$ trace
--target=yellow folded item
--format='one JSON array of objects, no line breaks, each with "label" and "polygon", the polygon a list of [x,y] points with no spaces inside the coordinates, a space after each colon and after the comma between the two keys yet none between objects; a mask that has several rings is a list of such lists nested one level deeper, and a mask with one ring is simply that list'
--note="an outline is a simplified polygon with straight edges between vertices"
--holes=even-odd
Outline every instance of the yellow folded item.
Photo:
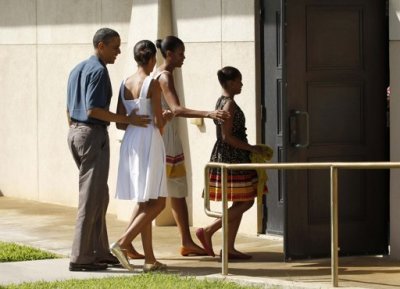
[{"label": "yellow folded item", "polygon": [[[273,149],[267,145],[263,144],[259,144],[258,146],[262,147],[262,152],[261,154],[252,152],[250,155],[250,159],[252,163],[264,163],[271,160],[273,155]],[[262,200],[261,196],[264,194],[264,190],[265,184],[266,183],[268,179],[268,175],[267,174],[266,169],[260,168],[256,169],[258,176],[257,196],[258,202],[261,202]]]}]

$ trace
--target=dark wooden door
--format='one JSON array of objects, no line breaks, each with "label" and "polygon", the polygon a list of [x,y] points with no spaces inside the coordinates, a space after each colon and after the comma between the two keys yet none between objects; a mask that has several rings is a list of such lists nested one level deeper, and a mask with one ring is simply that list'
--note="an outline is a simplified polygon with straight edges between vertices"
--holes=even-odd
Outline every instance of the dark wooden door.
[{"label": "dark wooden door", "polygon": [[[363,161],[384,161],[388,159],[387,153],[388,141],[386,126],[385,92],[388,81],[388,43],[385,1],[379,0],[286,0],[285,65],[286,107],[287,124],[284,131],[288,135],[286,146],[286,158],[288,162]],[[348,171],[339,172],[339,243],[341,255],[374,254],[387,254],[388,248],[388,172],[379,170],[369,171]],[[285,221],[285,259],[330,256],[330,239],[329,172],[321,170],[301,171],[288,171],[286,176]]]},{"label": "dark wooden door", "polygon": [[[284,147],[285,109],[283,88],[283,62],[284,58],[283,49],[283,0],[263,0],[261,4],[261,50],[263,53],[263,60],[262,64],[263,80],[262,90],[264,95],[262,102],[264,110],[263,117],[263,142],[272,147],[275,153],[271,162],[285,162],[285,156]],[[269,178],[268,185],[270,193],[266,195],[264,213],[264,232],[276,235],[283,235],[284,227],[284,212],[285,171],[270,170],[268,173]]]}]

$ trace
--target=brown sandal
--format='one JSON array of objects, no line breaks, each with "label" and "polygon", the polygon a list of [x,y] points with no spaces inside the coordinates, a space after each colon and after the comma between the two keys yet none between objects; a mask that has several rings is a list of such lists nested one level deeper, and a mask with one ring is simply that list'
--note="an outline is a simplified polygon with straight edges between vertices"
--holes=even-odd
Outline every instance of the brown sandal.
[{"label": "brown sandal", "polygon": [[190,248],[182,246],[180,249],[180,254],[183,256],[206,256],[207,254],[202,248],[198,249]]},{"label": "brown sandal", "polygon": [[131,251],[132,250],[126,250],[126,254],[129,260],[130,259],[144,259],[144,255],[143,255],[139,253],[135,250]]},{"label": "brown sandal", "polygon": [[124,253],[126,254],[127,258],[131,260],[134,259],[144,259],[144,255],[143,255],[136,251],[132,244],[131,246],[130,244],[129,248],[123,248]]}]

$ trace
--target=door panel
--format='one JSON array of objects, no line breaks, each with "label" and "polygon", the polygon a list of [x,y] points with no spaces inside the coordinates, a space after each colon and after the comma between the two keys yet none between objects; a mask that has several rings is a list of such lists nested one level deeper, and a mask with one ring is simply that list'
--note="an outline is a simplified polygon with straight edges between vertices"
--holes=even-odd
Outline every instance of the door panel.
[{"label": "door panel", "polygon": [[[387,84],[388,67],[387,58],[387,20],[385,14],[385,2],[380,0],[287,0],[285,18],[287,25],[285,31],[285,102],[286,116],[291,119],[286,124],[284,132],[289,136],[284,148],[287,162],[370,161],[384,161],[388,159],[387,151],[388,139],[386,128],[386,113],[385,92]],[[339,243],[341,255],[358,254],[386,254],[388,250],[388,172],[384,171],[340,170],[339,175]],[[330,242],[329,173],[328,170],[286,171],[285,224],[285,259],[291,259],[310,257],[330,256]],[[308,144],[305,148],[295,144]]]},{"label": "door panel", "polygon": [[[264,54],[263,59],[263,83],[262,88],[264,96],[262,102],[265,112],[263,119],[263,142],[271,146],[274,150],[274,154],[272,162],[285,162],[285,156],[284,144],[285,116],[284,89],[282,80],[283,60],[283,25],[282,0],[262,0],[261,35],[261,50]],[[283,235],[284,227],[284,199],[285,181],[284,177],[285,171],[270,170],[268,173],[269,179],[268,184],[269,192],[266,197],[266,202],[264,218],[265,227],[264,232],[271,234]]]},{"label": "door panel", "polygon": [[307,97],[309,117],[309,124],[311,133],[309,142],[314,145],[359,145],[365,143],[364,132],[363,83],[355,82],[351,83],[341,82],[316,82],[312,83],[307,83]]},{"label": "door panel", "polygon": [[306,19],[306,28],[307,70],[312,71],[342,69],[362,69],[363,65],[363,39],[362,35],[363,29],[363,6],[351,6],[352,4],[344,6],[335,5],[335,1],[331,1],[332,4],[325,5],[315,1],[305,7]]}]

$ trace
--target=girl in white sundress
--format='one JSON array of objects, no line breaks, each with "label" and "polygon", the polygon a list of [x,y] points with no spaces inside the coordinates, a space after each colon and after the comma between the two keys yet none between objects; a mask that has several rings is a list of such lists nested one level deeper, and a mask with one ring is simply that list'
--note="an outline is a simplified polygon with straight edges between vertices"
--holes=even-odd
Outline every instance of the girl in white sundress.
[{"label": "girl in white sundress", "polygon": [[162,115],[160,87],[157,81],[149,76],[156,63],[156,47],[151,41],[143,40],[134,45],[134,58],[138,65],[137,71],[123,82],[121,86],[117,112],[123,114],[129,114],[135,109],[139,115],[148,115],[153,121],[146,127],[129,126],[117,126],[121,129],[126,129],[121,145],[117,182],[116,198],[126,200],[133,200],[137,202],[128,228],[117,241],[110,246],[110,250],[119,260],[124,268],[133,271],[133,266],[129,263],[126,252],[132,249],[132,241],[139,233],[141,234],[145,260],[143,267],[144,271],[164,270],[167,266],[159,262],[155,258],[152,246],[152,222],[165,206],[165,198],[167,194],[165,162],[166,158],[163,140],[161,135],[164,124],[164,120]]}]

